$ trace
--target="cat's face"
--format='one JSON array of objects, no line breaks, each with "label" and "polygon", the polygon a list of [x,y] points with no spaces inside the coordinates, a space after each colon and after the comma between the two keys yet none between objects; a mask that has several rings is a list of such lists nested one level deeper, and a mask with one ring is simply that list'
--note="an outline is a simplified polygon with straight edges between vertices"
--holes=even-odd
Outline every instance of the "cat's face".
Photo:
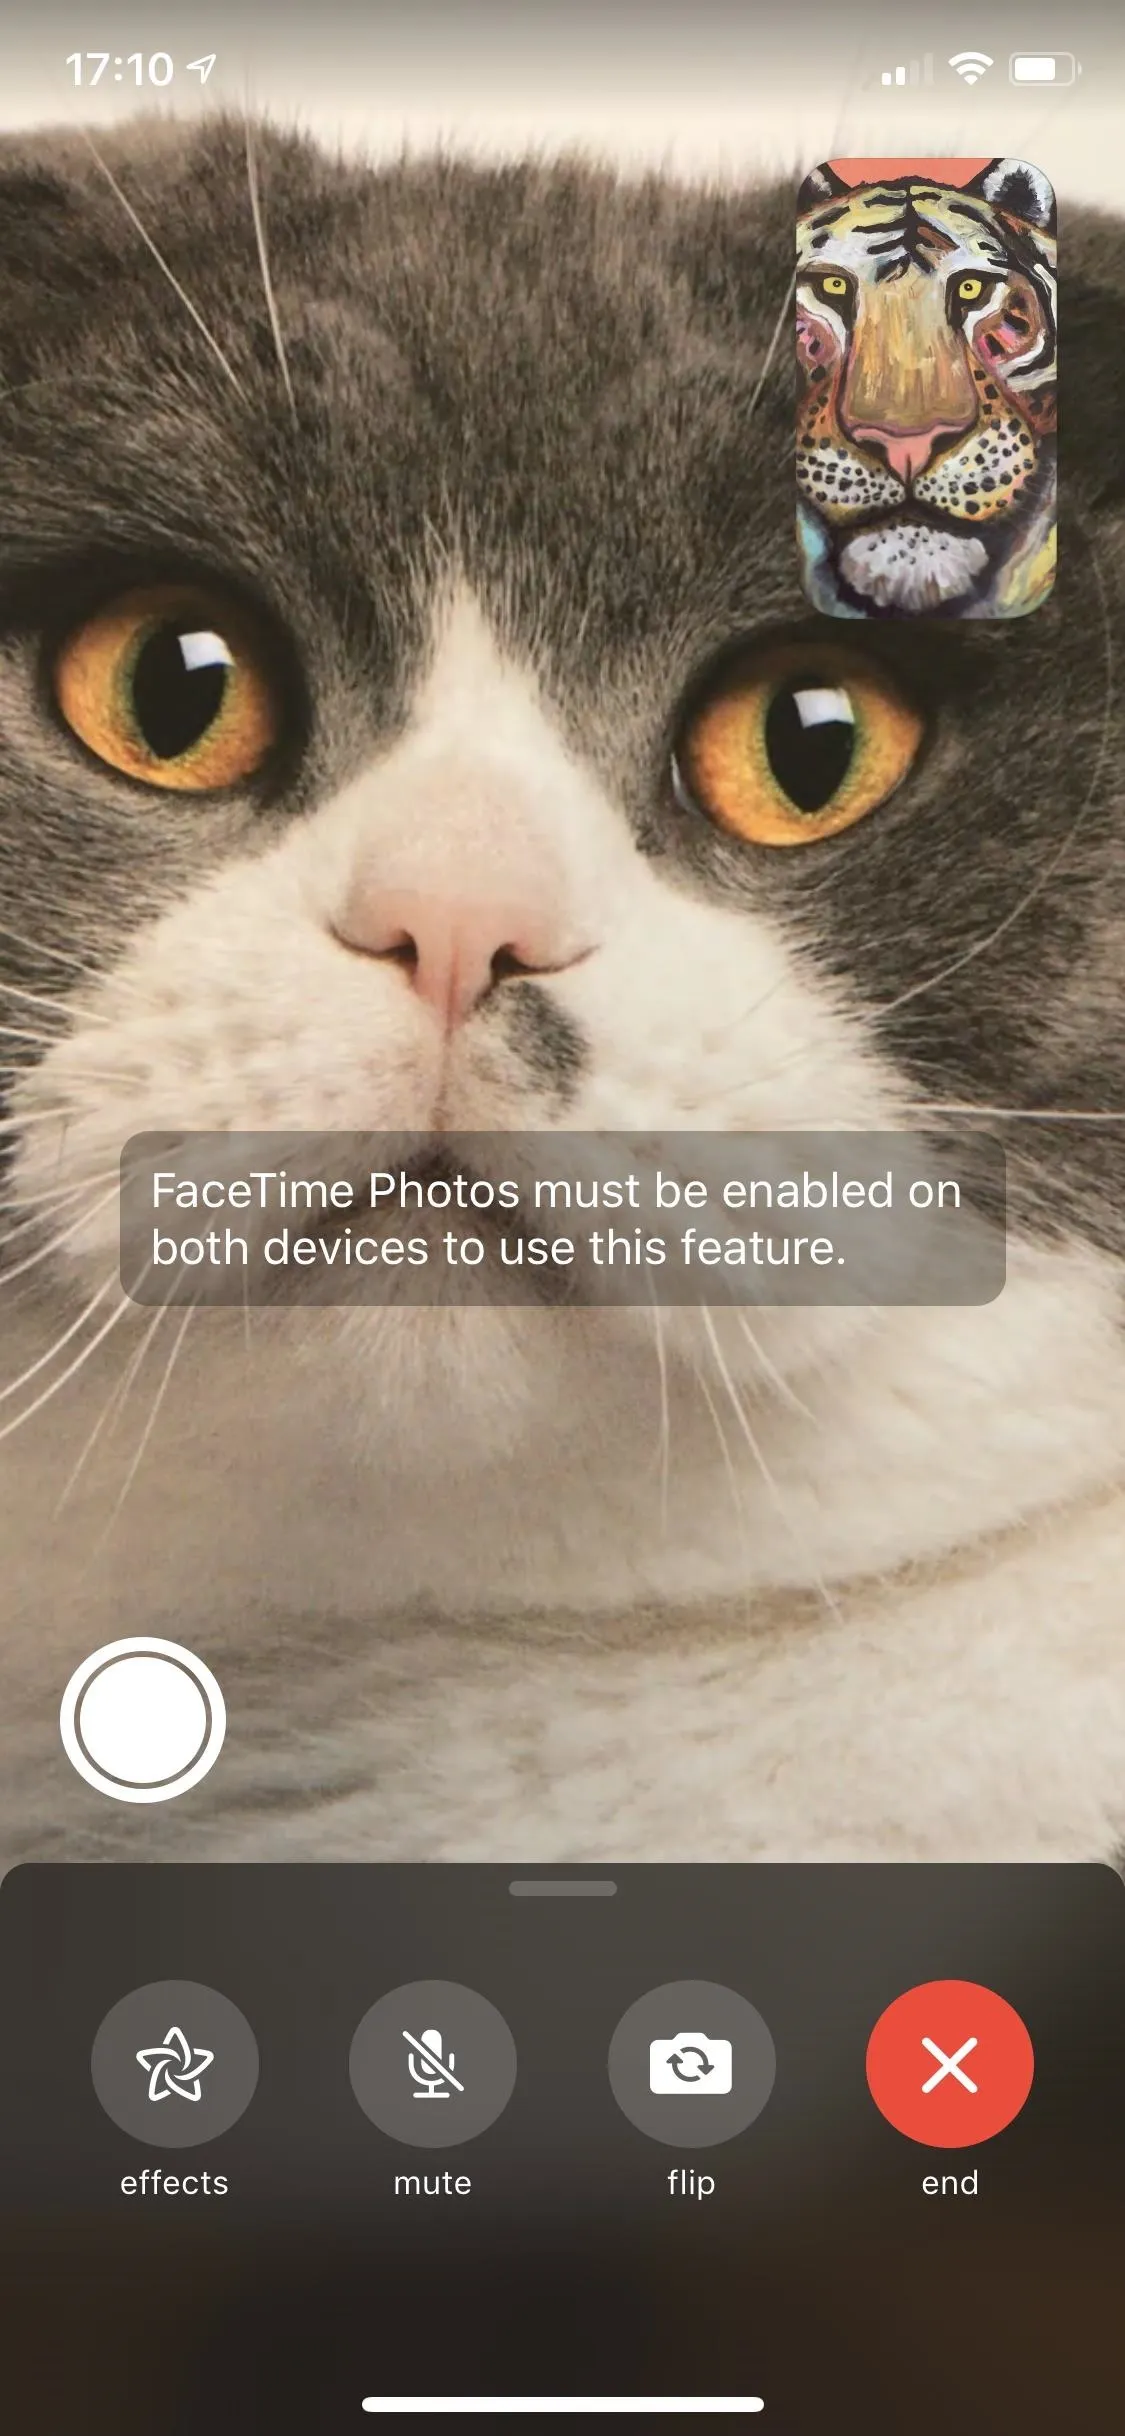
[{"label": "cat's face", "polygon": [[[15,1191],[63,1237],[50,1267],[89,1290],[115,1266],[114,1162],[138,1130],[872,1127],[906,1121],[915,1102],[1034,1106],[1120,1093],[1120,1045],[1103,1018],[1118,989],[1121,862],[1105,655],[1111,612],[1089,520],[1121,442],[1110,399],[1079,412],[1069,538],[1053,603],[1012,630],[907,627],[854,643],[802,605],[792,547],[792,403],[786,309],[792,193],[710,197],[622,187],[583,170],[339,169],[293,143],[257,138],[281,355],[272,332],[239,130],[121,141],[110,163],[151,244],[84,151],[8,147],[0,157],[0,961]],[[1047,1135],[1016,1179],[1015,1221],[1115,1239],[1114,1150],[1068,1139],[1065,1175]],[[496,1358],[463,1371],[482,1418],[506,1367],[543,1354],[542,1313],[444,1319]],[[759,1343],[782,1372],[846,1351],[872,1314],[764,1313]],[[405,1313],[396,1347],[397,1420],[432,1421],[434,1328]],[[387,1395],[369,1352],[392,1313],[316,1314],[313,1343],[347,1348],[375,1408]],[[668,1315],[684,1352],[699,1315]]]}]

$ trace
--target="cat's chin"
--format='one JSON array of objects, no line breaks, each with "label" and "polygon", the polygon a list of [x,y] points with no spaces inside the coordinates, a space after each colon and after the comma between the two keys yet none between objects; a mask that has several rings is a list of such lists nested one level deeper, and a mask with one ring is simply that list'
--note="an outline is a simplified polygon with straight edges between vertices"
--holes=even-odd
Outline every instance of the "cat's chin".
[{"label": "cat's chin", "polygon": [[286,1382],[281,1395],[318,1416],[316,1426],[338,1431],[349,1462],[391,1476],[486,1478],[525,1454],[531,1437],[563,1440],[589,1432],[604,1402],[627,1392],[637,1361],[655,1374],[651,1313],[646,1310],[566,1311],[502,1307],[404,1307],[262,1310],[253,1315],[254,1336],[272,1348]]},{"label": "cat's chin", "polygon": [[542,1371],[526,1313],[502,1308],[332,1308],[256,1314],[256,1326],[274,1327],[309,1389],[328,1390],[334,1410],[346,1417],[347,1439],[359,1457],[411,1468],[432,1476],[436,1456],[445,1469],[472,1470],[509,1460],[518,1446]]}]

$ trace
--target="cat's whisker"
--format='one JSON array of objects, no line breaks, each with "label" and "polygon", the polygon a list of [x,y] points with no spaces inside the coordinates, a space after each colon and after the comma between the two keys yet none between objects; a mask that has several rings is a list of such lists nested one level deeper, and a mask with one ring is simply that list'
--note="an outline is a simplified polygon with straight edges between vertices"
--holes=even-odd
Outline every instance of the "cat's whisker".
[{"label": "cat's whisker", "polygon": [[[63,1204],[60,1209],[49,1210],[42,1215],[36,1213],[30,1216],[24,1224],[11,1228],[0,1240],[0,1255],[11,1255],[23,1251],[28,1245],[42,1242],[43,1224],[65,1214],[67,1205]],[[18,1268],[5,1269],[0,1262],[0,1284],[5,1284],[23,1272]],[[22,1265],[28,1269],[36,1265],[32,1260]],[[85,1211],[78,1214],[81,1223],[85,1221]]]},{"label": "cat's whisker", "polygon": [[912,1102],[912,1113],[925,1115],[972,1116],[1007,1122],[1050,1123],[1059,1122],[1112,1125],[1125,1122],[1125,1111],[1086,1109],[1009,1107],[967,1102],[934,1102]]},{"label": "cat's whisker", "polygon": [[292,419],[297,423],[297,412],[269,263],[251,126],[247,118],[245,129],[246,164],[252,216],[263,287],[274,345]]},{"label": "cat's whisker", "polygon": [[52,1344],[14,1380],[0,1390],[0,1403],[4,1403],[53,1362],[69,1342],[80,1333],[116,1282],[111,1274],[103,1283],[78,1316]]},{"label": "cat's whisker", "polygon": [[664,1311],[656,1296],[654,1287],[650,1278],[651,1306],[660,1391],[660,1423],[657,1450],[660,1477],[662,1530],[667,1535],[670,1470],[670,1406],[667,1355],[664,1334]]},{"label": "cat's whisker", "polygon": [[91,1187],[109,1179],[120,1171],[115,1167],[108,1167],[92,1174],[83,1176],[80,1182],[55,1186],[47,1190],[19,1190],[0,1203],[0,1212],[7,1214],[34,1210],[77,1198]]},{"label": "cat's whisker", "polygon": [[806,1541],[797,1530],[749,1421],[724,1356],[715,1326],[713,1312],[703,1305],[700,1314],[720,1377],[754,1461],[784,1528],[799,1553],[813,1584],[826,1607],[838,1624],[844,1622],[842,1612],[815,1564],[811,1562]]},{"label": "cat's whisker", "polygon": [[736,1519],[745,1539],[747,1535],[745,1513],[741,1489],[720,1415],[702,1364],[697,1362],[693,1366],[697,1383],[715,1429],[731,1493]]},{"label": "cat's whisker", "polygon": [[709,1052],[717,1044],[727,1039],[731,1033],[752,1020],[775,998],[790,976],[782,971],[771,984],[724,1024],[717,1029],[708,1028],[704,1044],[705,1052]]},{"label": "cat's whisker", "polygon": [[[0,979],[0,996],[17,999],[22,1003],[51,1012],[63,1026],[71,1024],[75,1015],[71,999],[53,999],[40,993],[33,992],[21,986]],[[81,1020],[107,1026],[110,1019],[99,1013],[83,1008],[81,1012]]]},{"label": "cat's whisker", "polygon": [[23,1427],[59,1393],[85,1366],[97,1349],[130,1309],[129,1299],[122,1295],[121,1300],[77,1356],[55,1380],[49,1384],[29,1406],[0,1429],[0,1443]]},{"label": "cat's whisker", "polygon": [[1110,725],[1113,711],[1115,663],[1112,632],[1104,580],[1095,552],[1091,552],[1089,561],[1101,612],[1103,640],[1104,690],[1100,734],[1089,783],[1077,815],[1069,825],[1054,853],[1048,857],[1025,892],[993,928],[932,974],[915,983],[879,1010],[881,1020],[932,992],[991,949],[1041,896],[1064,863],[1096,802],[1110,744]]},{"label": "cat's whisker", "polygon": [[[744,1075],[719,1098],[735,1095],[741,1100],[749,1082],[756,1090],[792,1073],[808,1061],[810,1054],[807,1044],[799,1043],[768,1068],[753,1067],[748,1075]],[[680,1099],[677,1104],[679,1114],[691,1115],[701,1108],[715,1110],[716,1095],[713,1089],[690,1099]],[[785,1119],[770,1124],[769,1131],[776,1131],[793,1129]],[[814,1130],[813,1120],[802,1117],[797,1130]]]},{"label": "cat's whisker", "polygon": [[[181,1324],[176,1333],[168,1360],[158,1384],[147,1422],[116,1501],[97,1542],[99,1551],[104,1546],[124,1505],[141,1466],[156,1425],[190,1323],[196,1312],[196,1304],[190,1303],[184,1310]],[[156,1314],[158,1322],[166,1316],[168,1305]]]},{"label": "cat's whisker", "polygon": [[177,278],[147,230],[134,207],[119,185],[89,134],[83,131],[84,139],[98,169],[176,295],[196,325],[244,405],[248,404],[246,393],[224,351],[208,327],[203,317]]},{"label": "cat's whisker", "polygon": [[0,1134],[22,1133],[27,1127],[50,1123],[65,1124],[87,1112],[77,1103],[55,1106],[45,1110],[37,1110],[0,1120]]},{"label": "cat's whisker", "polygon": [[[164,1305],[158,1309],[140,1341],[127,1360],[119,1377],[110,1390],[60,1493],[55,1510],[56,1519],[62,1513],[69,1502],[105,1428],[109,1425],[112,1431],[123,1411],[132,1387],[168,1306]],[[148,1262],[140,1283],[151,1274],[153,1264]]]},{"label": "cat's whisker", "polygon": [[84,1197],[95,1186],[119,1175],[118,1168],[110,1168],[82,1178],[81,1183],[39,1194],[15,1195],[0,1207],[17,1221],[0,1239],[0,1252],[25,1236],[29,1230],[40,1229],[44,1223],[43,1212],[56,1213]]},{"label": "cat's whisker", "polygon": [[746,418],[747,424],[752,422],[760,402],[771,367],[783,334],[790,324],[797,274],[795,267],[793,272],[772,331],[756,385],[752,394]]},{"label": "cat's whisker", "polygon": [[40,1048],[54,1048],[64,1035],[60,1032],[49,1032],[43,1029],[25,1028],[0,1024],[0,1038],[10,1039],[28,1043]]},{"label": "cat's whisker", "polygon": [[97,980],[104,978],[97,964],[88,963],[68,952],[35,940],[6,923],[0,923],[0,934],[23,948],[36,957],[60,963]]},{"label": "cat's whisker", "polygon": [[817,1417],[794,1390],[770,1358],[751,1326],[744,1310],[736,1305],[733,1314],[752,1351],[756,1364],[784,1402],[801,1416],[815,1425]]},{"label": "cat's whisker", "polygon": [[[66,1076],[67,1081],[102,1084],[111,1091],[133,1095],[142,1088],[144,1077],[124,1069],[102,1069],[82,1063],[80,1075]],[[56,1111],[50,1110],[43,1113],[35,1111],[5,1120],[0,1130],[17,1131],[22,1125],[48,1120]],[[30,1080],[35,1070],[22,1067],[9,1066],[0,1068],[0,1074],[7,1072],[9,1084]],[[90,1113],[88,1106],[74,1101],[67,1110],[68,1117],[81,1117]],[[139,1129],[130,1118],[123,1139]],[[64,1036],[59,1036],[50,1046],[57,1047]],[[103,1109],[99,1114],[106,1115],[113,1111]]]},{"label": "cat's whisker", "polygon": [[118,1195],[119,1185],[115,1184],[112,1190],[85,1207],[71,1225],[52,1237],[34,1254],[10,1269],[0,1267],[0,1285],[6,1287],[60,1250],[79,1233],[99,1211]]}]

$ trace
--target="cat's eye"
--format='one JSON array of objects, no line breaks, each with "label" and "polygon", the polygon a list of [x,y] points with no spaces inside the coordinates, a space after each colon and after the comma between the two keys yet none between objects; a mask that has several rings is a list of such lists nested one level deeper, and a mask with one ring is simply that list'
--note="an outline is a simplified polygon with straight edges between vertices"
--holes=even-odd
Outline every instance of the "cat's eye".
[{"label": "cat's eye", "polygon": [[964,304],[971,304],[980,298],[984,290],[984,282],[982,278],[969,276],[958,281],[956,292],[958,301]]},{"label": "cat's eye", "polygon": [[161,789],[195,792],[230,789],[260,771],[279,735],[279,707],[267,667],[268,655],[251,615],[216,590],[162,585],[128,591],[97,610],[69,635],[56,655],[53,672],[54,695],[64,721],[88,750],[112,768]]},{"label": "cat's eye", "polygon": [[751,844],[786,848],[812,844],[847,829],[883,804],[911,769],[922,739],[923,720],[882,668],[861,654],[833,645],[793,644],[776,647],[734,667],[690,713],[675,750],[674,774],[680,799],[705,812],[717,825]]}]

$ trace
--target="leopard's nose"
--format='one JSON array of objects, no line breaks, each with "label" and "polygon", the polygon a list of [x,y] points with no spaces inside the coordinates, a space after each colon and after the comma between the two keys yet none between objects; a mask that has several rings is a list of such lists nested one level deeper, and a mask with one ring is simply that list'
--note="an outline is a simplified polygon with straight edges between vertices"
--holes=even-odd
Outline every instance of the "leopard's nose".
[{"label": "leopard's nose", "polygon": [[971,416],[962,421],[936,421],[923,428],[910,430],[887,429],[876,425],[852,426],[852,435],[859,442],[875,448],[882,454],[891,470],[909,488],[948,441],[970,427]]}]

